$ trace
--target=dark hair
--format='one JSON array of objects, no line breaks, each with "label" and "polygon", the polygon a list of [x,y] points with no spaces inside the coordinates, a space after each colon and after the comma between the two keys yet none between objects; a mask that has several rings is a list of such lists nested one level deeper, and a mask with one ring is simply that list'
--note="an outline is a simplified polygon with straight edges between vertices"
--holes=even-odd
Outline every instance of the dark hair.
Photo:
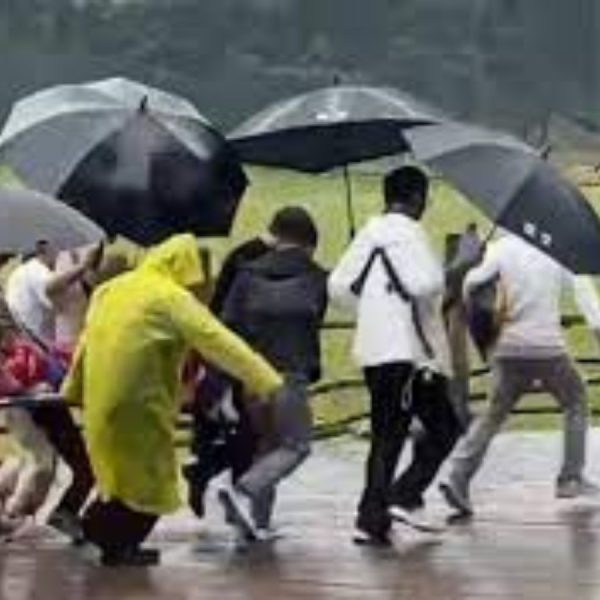
[{"label": "dark hair", "polygon": [[318,241],[318,231],[315,223],[308,211],[302,207],[296,206],[288,206],[278,211],[274,216],[269,227],[270,233],[280,240],[301,245],[305,247],[316,248]]},{"label": "dark hair", "polygon": [[429,185],[427,176],[422,170],[414,166],[403,166],[388,173],[384,178],[383,187],[384,197],[386,206],[397,204],[412,208],[415,204],[422,204],[426,198]]}]

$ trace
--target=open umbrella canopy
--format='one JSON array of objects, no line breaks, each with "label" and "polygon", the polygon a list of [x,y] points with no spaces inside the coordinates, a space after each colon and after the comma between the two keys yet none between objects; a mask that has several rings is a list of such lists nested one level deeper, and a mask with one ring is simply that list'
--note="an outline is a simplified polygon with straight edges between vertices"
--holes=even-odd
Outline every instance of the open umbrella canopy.
[{"label": "open umbrella canopy", "polygon": [[550,164],[539,157],[534,149],[513,137],[500,133],[457,123],[447,123],[415,129],[406,134],[414,159],[427,165],[442,175],[485,213],[492,221],[516,234],[546,253],[574,272],[579,273],[600,274],[600,221],[583,194]]},{"label": "open umbrella canopy", "polygon": [[110,80],[78,85],[62,85],[44,90],[22,100],[15,105],[0,137],[0,162],[10,165],[19,176],[33,187],[61,198],[100,224],[111,234],[119,234],[143,244],[155,243],[174,233],[188,231],[201,235],[228,235],[241,196],[247,184],[247,179],[230,145],[189,102],[165,92],[123,79]]},{"label": "open umbrella canopy", "polygon": [[314,173],[323,172],[340,166],[403,152],[408,149],[404,135],[405,130],[420,125],[440,122],[444,118],[441,113],[409,95],[390,88],[339,85],[320,89],[273,104],[249,119],[228,135],[244,162],[272,166],[276,166]]},{"label": "open umbrella canopy", "polygon": [[0,253],[18,253],[31,251],[37,241],[46,240],[58,249],[68,249],[83,246],[101,241],[106,236],[101,228],[75,210],[53,198],[32,190],[6,187],[0,187]]}]

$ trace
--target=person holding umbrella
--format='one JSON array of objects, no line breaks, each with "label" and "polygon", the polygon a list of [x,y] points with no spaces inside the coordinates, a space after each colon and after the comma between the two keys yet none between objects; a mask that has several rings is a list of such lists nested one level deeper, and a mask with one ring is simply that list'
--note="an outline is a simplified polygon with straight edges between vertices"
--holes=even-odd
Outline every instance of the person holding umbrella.
[{"label": "person holding umbrella", "polygon": [[584,477],[586,435],[588,427],[587,397],[584,383],[569,358],[561,329],[560,300],[563,291],[570,287],[579,308],[596,337],[600,342],[600,305],[591,280],[586,277],[576,277],[554,260],[514,234],[507,233],[489,246],[482,263],[468,273],[464,286],[466,296],[491,281],[496,281],[504,296],[499,337],[491,350],[491,363],[493,379],[490,405],[485,414],[473,422],[457,450],[449,477],[440,487],[450,506],[464,517],[474,514],[469,492],[470,482],[480,468],[490,443],[521,397],[536,386],[555,397],[564,412],[564,449],[563,464],[556,482],[556,495],[560,498],[571,498],[582,495],[599,496],[600,488]]},{"label": "person holding umbrella", "polygon": [[[427,176],[416,167],[404,166],[386,175],[383,187],[386,209],[384,214],[373,218],[358,234],[330,276],[329,289],[331,298],[357,310],[357,325],[354,343],[354,353],[363,371],[371,398],[371,446],[366,468],[366,483],[358,508],[354,542],[375,545],[388,545],[392,520],[401,521],[420,529],[433,529],[418,512],[424,505],[423,495],[460,435],[461,428],[449,397],[448,380],[450,373],[448,346],[442,315],[444,277],[441,265],[433,253],[419,221],[426,207],[428,184]],[[425,433],[416,440],[413,461],[400,477],[394,481],[395,470],[414,417],[418,417]]]},{"label": "person holding umbrella", "polygon": [[68,402],[84,404],[84,433],[97,482],[98,497],[84,512],[83,527],[86,539],[100,548],[104,565],[154,565],[160,558],[156,551],[142,549],[141,545],[161,515],[174,511],[179,505],[177,461],[174,443],[176,417],[179,412],[182,368],[189,349],[195,349],[203,358],[239,379],[252,395],[267,398],[281,387],[283,380],[270,365],[216,319],[192,294],[205,283],[198,246],[192,234],[176,235],[151,250],[138,268],[103,285],[94,293],[83,333],[63,390]]}]

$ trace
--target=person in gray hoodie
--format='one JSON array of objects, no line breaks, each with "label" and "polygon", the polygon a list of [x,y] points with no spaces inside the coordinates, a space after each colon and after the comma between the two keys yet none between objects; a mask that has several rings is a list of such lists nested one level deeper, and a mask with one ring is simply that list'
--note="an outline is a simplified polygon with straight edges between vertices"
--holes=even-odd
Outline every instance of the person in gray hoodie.
[{"label": "person in gray hoodie", "polygon": [[317,228],[307,211],[300,207],[286,207],[276,215],[273,225],[276,241],[273,249],[242,267],[225,302],[223,314],[224,321],[270,361],[285,376],[286,384],[275,400],[273,432],[274,443],[232,487],[221,489],[219,496],[229,521],[249,540],[260,540],[272,536],[269,531],[276,486],[283,479],[291,474],[309,455],[312,432],[312,419],[308,399],[308,385],[318,380],[321,374],[320,329],[327,306],[327,274],[312,258],[318,239]]}]

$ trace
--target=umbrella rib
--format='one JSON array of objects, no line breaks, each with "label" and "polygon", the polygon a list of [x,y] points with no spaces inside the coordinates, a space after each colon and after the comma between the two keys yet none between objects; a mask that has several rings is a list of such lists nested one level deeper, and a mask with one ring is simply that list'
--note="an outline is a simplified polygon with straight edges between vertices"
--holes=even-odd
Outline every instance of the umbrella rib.
[{"label": "umbrella rib", "polygon": [[[78,153],[77,157],[72,160],[73,166],[79,163],[83,160],[100,144],[105,140],[118,131],[123,124],[116,124],[107,131],[102,132],[102,135],[97,136],[97,139],[90,141],[90,143]],[[58,180],[58,184],[56,187],[57,190],[61,189],[71,175],[71,169],[67,169],[64,174],[65,175]],[[128,118],[124,116],[124,122]]]},{"label": "umbrella rib", "polygon": [[384,100],[389,101],[408,113],[408,116],[415,117],[421,116],[415,110],[410,107],[410,105],[391,93],[384,90],[380,88],[375,89],[371,89],[367,88],[365,91],[370,94]]},{"label": "umbrella rib", "polygon": [[267,128],[282,115],[288,110],[292,110],[305,101],[306,96],[302,96],[300,97],[291,99],[283,103],[283,105],[272,113],[260,124],[260,128]]},{"label": "umbrella rib", "polygon": [[122,107],[102,107],[87,107],[76,110],[59,110],[49,115],[45,118],[24,126],[16,128],[6,134],[6,128],[0,135],[0,147],[13,143],[22,135],[26,134],[32,128],[51,121],[54,119],[69,116],[83,116],[87,114],[94,115],[101,111],[108,113],[130,112],[130,110]]}]

